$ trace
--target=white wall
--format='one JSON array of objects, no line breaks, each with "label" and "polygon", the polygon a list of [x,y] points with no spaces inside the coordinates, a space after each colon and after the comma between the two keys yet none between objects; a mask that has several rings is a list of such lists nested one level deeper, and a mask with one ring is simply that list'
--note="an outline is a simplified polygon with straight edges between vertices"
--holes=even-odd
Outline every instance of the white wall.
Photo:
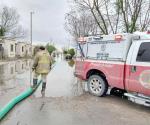
[{"label": "white wall", "polygon": [[[16,43],[16,56],[23,57],[26,55],[26,48],[25,43],[24,43],[18,42],[20,43]],[[24,48],[22,52],[22,46]]]},{"label": "white wall", "polygon": [[[17,42],[10,40],[5,40],[3,44],[4,50],[4,56],[10,58],[14,58],[16,54],[15,47],[15,43]],[[11,50],[11,44],[13,46],[13,50]]]},{"label": "white wall", "polygon": [[26,46],[26,52],[27,56],[32,56],[32,53],[31,46],[32,45],[28,44]]}]

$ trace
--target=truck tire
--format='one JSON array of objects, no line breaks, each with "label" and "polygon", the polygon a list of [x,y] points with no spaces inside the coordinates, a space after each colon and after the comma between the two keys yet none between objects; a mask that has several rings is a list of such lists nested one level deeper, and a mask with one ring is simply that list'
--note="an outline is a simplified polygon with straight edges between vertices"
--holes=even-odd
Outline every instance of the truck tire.
[{"label": "truck tire", "polygon": [[94,75],[90,76],[90,78],[88,80],[87,84],[89,92],[93,95],[101,97],[106,95],[108,89],[108,85],[106,80],[101,76],[97,75]]}]

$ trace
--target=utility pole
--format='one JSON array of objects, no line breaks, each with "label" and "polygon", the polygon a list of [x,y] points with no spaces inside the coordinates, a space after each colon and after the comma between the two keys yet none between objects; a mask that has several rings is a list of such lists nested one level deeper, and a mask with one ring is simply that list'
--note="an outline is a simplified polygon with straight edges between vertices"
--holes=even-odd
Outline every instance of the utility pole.
[{"label": "utility pole", "polygon": [[30,36],[31,48],[32,46],[32,17],[34,13],[35,12],[30,12]]},{"label": "utility pole", "polygon": [[[33,52],[32,43],[32,20],[33,22],[32,17],[34,13],[35,12],[30,12],[30,35],[31,49],[31,58],[33,56]],[[32,85],[32,67],[30,67],[30,85]],[[32,64],[32,63],[31,62],[31,64]]]}]

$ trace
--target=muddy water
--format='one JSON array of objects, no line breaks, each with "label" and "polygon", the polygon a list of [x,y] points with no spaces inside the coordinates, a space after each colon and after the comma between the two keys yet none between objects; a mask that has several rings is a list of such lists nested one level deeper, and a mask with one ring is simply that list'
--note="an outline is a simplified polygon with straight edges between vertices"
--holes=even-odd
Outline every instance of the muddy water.
[{"label": "muddy water", "polygon": [[47,77],[47,87],[45,91],[45,95],[41,94],[41,85],[34,95],[35,97],[39,97],[43,96],[48,97],[68,97],[79,96],[83,94],[87,91],[87,87],[85,83],[83,83],[80,79],[76,78],[73,74],[74,74],[74,61],[72,60],[66,61],[62,59],[58,58],[57,57],[54,67],[50,72]]},{"label": "muddy water", "polygon": [[3,64],[0,65],[0,108],[4,105],[12,98],[16,96],[22,92],[28,87],[30,86],[30,72],[31,60],[16,60],[18,61],[13,61],[7,62]]},{"label": "muddy water", "polygon": [[[33,95],[26,100],[16,106],[5,118],[0,124],[3,125],[50,125],[48,124],[57,125],[100,125],[98,124],[105,125],[109,125],[113,123],[116,125],[149,125],[150,121],[149,117],[150,111],[148,108],[138,106],[124,99],[116,98],[112,96],[108,96],[104,98],[100,98],[86,94],[87,88],[85,83],[78,79],[73,76],[74,69],[74,65],[73,61],[65,61],[61,58],[57,58],[55,66],[49,74],[47,80],[47,88],[45,92],[45,95],[41,94],[41,85],[38,89]],[[5,77],[1,77],[1,81],[0,88],[1,95],[0,96],[0,105],[3,101],[5,102],[13,96],[18,93],[23,89],[31,85],[28,84],[29,74],[30,74],[28,69],[24,69],[26,70],[21,70],[11,77],[10,82],[6,82]],[[10,73],[3,70],[2,75]],[[5,66],[6,70],[10,64]],[[19,69],[24,66],[19,66],[21,67],[17,69]],[[18,63],[17,67],[20,65]]]},{"label": "muddy water", "polygon": [[[55,63],[53,68],[50,72],[47,77],[47,87],[44,95],[42,94],[41,93],[42,84],[34,94],[33,96],[37,98],[42,97],[66,97],[79,96],[85,93],[86,89],[86,84],[84,84],[81,80],[76,78],[73,74],[74,70],[74,62],[73,60],[67,61],[63,59],[64,58],[60,56],[60,57],[55,58],[56,63]],[[0,108],[5,104],[11,99],[16,96],[22,92],[28,87],[30,86],[30,70],[31,60],[17,60],[19,61],[15,61],[9,62],[5,64],[0,65]]]}]

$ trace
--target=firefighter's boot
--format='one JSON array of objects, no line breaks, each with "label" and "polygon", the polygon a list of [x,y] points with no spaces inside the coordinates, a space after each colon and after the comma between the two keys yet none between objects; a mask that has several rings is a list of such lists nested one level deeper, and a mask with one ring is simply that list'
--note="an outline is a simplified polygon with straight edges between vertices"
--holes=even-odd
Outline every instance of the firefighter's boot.
[{"label": "firefighter's boot", "polygon": [[37,84],[37,79],[33,79],[33,88],[35,88]]},{"label": "firefighter's boot", "polygon": [[43,93],[41,94],[45,93],[46,86],[46,82],[43,82],[42,87],[41,93]]}]

